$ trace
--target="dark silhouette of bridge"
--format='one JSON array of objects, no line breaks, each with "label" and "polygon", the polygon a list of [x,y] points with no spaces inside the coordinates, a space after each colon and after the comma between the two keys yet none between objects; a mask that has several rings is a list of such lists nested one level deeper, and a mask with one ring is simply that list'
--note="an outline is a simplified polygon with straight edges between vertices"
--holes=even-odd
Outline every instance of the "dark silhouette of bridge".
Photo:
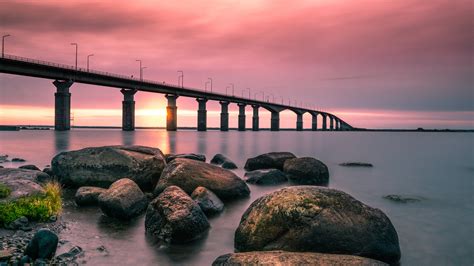
[{"label": "dark silhouette of bridge", "polygon": [[[253,108],[252,125],[252,131],[259,131],[259,109],[263,108],[271,112],[271,131],[280,131],[280,112],[284,110],[291,110],[297,115],[296,130],[303,131],[303,116],[306,112],[312,115],[312,130],[337,130],[352,130],[351,126],[340,118],[331,113],[267,101],[205,91],[148,80],[110,73],[81,68],[4,54],[0,60],[0,73],[4,73],[25,76],[55,80],[53,83],[57,90],[55,94],[55,130],[69,130],[71,118],[70,111],[71,94],[69,90],[74,83],[80,83],[118,88],[124,96],[122,103],[122,130],[129,131],[135,129],[135,107],[134,94],[139,91],[165,94],[168,102],[167,109],[167,121],[166,130],[171,131],[177,131],[177,111],[176,98],[181,97],[188,97],[195,98],[198,103],[197,131],[207,131],[207,115],[206,104],[209,100],[218,101],[221,105],[220,124],[220,131],[229,131],[228,123],[229,119],[228,107],[232,102],[239,106],[238,125],[238,131],[246,131],[246,119],[245,108],[248,104]],[[322,116],[322,126],[318,128],[318,116]]]}]

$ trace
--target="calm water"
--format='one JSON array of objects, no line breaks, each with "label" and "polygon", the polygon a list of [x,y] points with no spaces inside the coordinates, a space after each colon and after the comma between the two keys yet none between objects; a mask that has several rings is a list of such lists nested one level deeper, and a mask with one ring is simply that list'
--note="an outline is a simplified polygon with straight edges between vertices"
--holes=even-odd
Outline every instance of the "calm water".
[{"label": "calm water", "polygon": [[[330,172],[330,187],[345,191],[367,204],[381,209],[388,215],[398,232],[402,253],[402,265],[473,265],[474,261],[474,196],[474,135],[469,133],[414,133],[354,132],[238,132],[223,133],[216,131],[205,132],[183,131],[170,133],[157,130],[145,130],[133,132],[123,132],[116,130],[74,130],[70,132],[38,131],[0,132],[0,154],[8,154],[12,157],[21,157],[40,167],[50,164],[51,158],[60,151],[78,149],[89,146],[124,144],[136,144],[161,148],[164,153],[183,153],[192,152],[205,154],[210,159],[215,153],[224,153],[242,167],[247,158],[270,151],[290,151],[299,156],[312,156],[320,159],[328,165]],[[113,221],[103,216],[97,208],[78,209],[72,204],[67,204],[64,216],[70,223],[69,229],[62,233],[61,239],[71,241],[61,249],[68,249],[70,245],[78,245],[85,248],[87,264],[132,265],[209,265],[217,256],[233,251],[233,236],[243,212],[254,199],[283,186],[263,187],[251,186],[251,198],[228,205],[223,214],[210,220],[212,226],[205,239],[187,245],[166,247],[153,245],[144,235],[144,217],[126,224]],[[382,198],[386,194],[398,194],[425,198],[420,203],[398,204]],[[374,168],[345,168],[337,165],[346,161],[358,161],[374,163]],[[96,249],[103,245],[108,249],[108,256]],[[4,167],[16,167],[22,164],[5,163]],[[241,168],[235,172],[241,177],[245,173]]]}]

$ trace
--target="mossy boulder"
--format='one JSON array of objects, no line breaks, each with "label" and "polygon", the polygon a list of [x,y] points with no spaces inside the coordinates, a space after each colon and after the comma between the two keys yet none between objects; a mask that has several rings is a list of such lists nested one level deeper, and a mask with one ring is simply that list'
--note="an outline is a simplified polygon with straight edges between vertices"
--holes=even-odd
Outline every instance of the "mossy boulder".
[{"label": "mossy boulder", "polygon": [[255,156],[257,157],[249,158],[246,162],[244,168],[249,171],[261,169],[266,169],[275,168],[283,171],[283,166],[286,160],[296,158],[295,154],[288,152],[271,152]]},{"label": "mossy boulder", "polygon": [[291,182],[302,185],[319,185],[326,186],[329,182],[329,171],[327,166],[322,162],[314,158],[310,157],[303,157],[299,158],[295,158],[286,160],[284,164],[283,170]]},{"label": "mossy boulder", "polygon": [[232,172],[217,166],[194,160],[178,158],[168,164],[163,171],[158,183],[153,194],[158,195],[166,188],[174,185],[179,187],[189,194],[190,194],[199,186],[205,187],[213,192],[222,200],[228,200],[246,197],[251,193],[246,183]]},{"label": "mossy boulder", "polygon": [[53,158],[52,163],[52,169],[54,173],[59,179],[62,184],[72,187],[93,186],[107,188],[116,181],[122,178],[131,178],[143,191],[151,191],[157,183],[162,171],[166,164],[164,157],[160,149],[142,146],[105,146],[103,147],[92,147],[79,150],[60,153]]},{"label": "mossy boulder", "polygon": [[98,196],[99,205],[103,213],[108,216],[120,219],[130,219],[135,217],[142,213],[147,208],[148,201],[144,193],[140,189],[136,183],[130,179],[126,178],[122,178],[114,183],[105,191]]},{"label": "mossy boulder", "polygon": [[280,250],[300,252],[311,252],[332,253],[363,256],[389,263],[397,263],[401,257],[397,232],[388,218],[382,211],[368,206],[341,191],[315,186],[296,186],[279,190],[262,197],[253,202],[243,215],[240,224],[235,233],[235,249],[240,252]]}]

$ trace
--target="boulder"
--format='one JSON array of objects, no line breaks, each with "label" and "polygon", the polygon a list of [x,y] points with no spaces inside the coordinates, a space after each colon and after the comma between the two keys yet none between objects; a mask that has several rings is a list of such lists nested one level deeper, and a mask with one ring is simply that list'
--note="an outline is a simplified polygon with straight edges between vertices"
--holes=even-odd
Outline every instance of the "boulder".
[{"label": "boulder", "polygon": [[357,256],[348,255],[328,254],[304,252],[267,251],[265,252],[255,252],[233,253],[227,254],[220,256],[213,262],[212,266],[243,265],[285,265],[289,266],[294,265],[316,265],[321,266],[344,265],[351,265],[356,266],[360,265],[365,266],[384,266],[388,264],[375,260]]},{"label": "boulder", "polygon": [[141,146],[106,146],[102,147],[92,147],[79,150],[60,153],[53,158],[52,163],[52,169],[55,175],[59,178],[60,182],[70,187],[93,186],[107,188],[114,182],[122,178],[130,178],[143,190],[148,191],[152,190],[156,184],[166,163],[163,155],[160,149]]},{"label": "boulder", "polygon": [[51,177],[55,176],[54,175],[54,174],[51,167],[46,167],[41,171],[47,174]]},{"label": "boulder", "polygon": [[234,240],[235,248],[238,252],[281,250],[287,251],[333,253],[362,256],[371,258],[392,264],[398,262],[401,256],[397,232],[387,216],[378,209],[369,207],[345,193],[337,190],[314,186],[296,186],[279,190],[264,196],[254,201],[243,215],[239,226],[236,231]]},{"label": "boulder", "polygon": [[172,161],[177,158],[183,158],[200,161],[205,162],[206,160],[206,159],[205,155],[200,154],[188,153],[186,154],[170,154],[166,155],[166,162],[168,163]]},{"label": "boulder", "polygon": [[253,158],[250,158],[247,160],[244,168],[249,171],[261,169],[265,169],[274,168],[281,170],[283,170],[283,165],[286,160],[296,158],[296,156],[289,152],[271,152],[269,153],[263,154]]},{"label": "boulder", "polygon": [[145,229],[147,234],[156,240],[163,241],[169,243],[182,243],[191,241],[200,237],[210,226],[206,216],[196,202],[191,199],[183,190],[176,186],[169,186],[156,198],[148,206],[145,219]]},{"label": "boulder", "polygon": [[13,201],[23,197],[27,197],[37,195],[44,195],[44,190],[39,183],[38,179],[41,179],[42,175],[48,175],[40,171],[28,170],[24,169],[12,168],[2,168],[0,171],[0,182],[11,190],[7,197],[1,199],[0,202],[5,201]]},{"label": "boulder", "polygon": [[247,177],[246,182],[248,183],[260,185],[266,185],[284,183],[282,182],[287,182],[287,175],[280,170],[276,169],[263,169],[261,170],[256,170],[245,173],[245,177]]},{"label": "boulder", "polygon": [[24,162],[27,160],[20,158],[12,158],[12,160],[10,161],[15,162]]},{"label": "boulder", "polygon": [[129,219],[137,216],[145,210],[148,202],[146,197],[134,181],[126,177],[115,182],[105,191],[100,194],[98,198],[99,205],[103,213],[110,217],[121,219]]},{"label": "boulder", "polygon": [[211,191],[205,188],[200,186],[195,189],[191,195],[191,197],[199,206],[204,213],[209,216],[212,215],[222,212],[224,208],[224,205],[222,201]]},{"label": "boulder", "polygon": [[23,169],[25,169],[32,170],[41,171],[37,166],[33,165],[29,164],[31,165],[23,165],[17,168]]},{"label": "boulder", "polygon": [[106,191],[106,189],[97,187],[80,187],[76,192],[75,197],[75,201],[77,205],[81,206],[85,206],[98,205],[98,199],[99,195]]},{"label": "boulder", "polygon": [[31,240],[28,244],[24,252],[24,254],[34,260],[41,259],[48,259],[48,260],[52,259],[56,251],[58,243],[58,236],[53,232],[48,229],[39,229],[35,234]]},{"label": "boulder", "polygon": [[308,185],[327,185],[329,181],[329,173],[328,168],[325,164],[318,160],[314,158],[308,157],[304,157],[300,158],[297,158],[286,160],[284,164],[284,171],[292,182],[297,184]]},{"label": "boulder", "polygon": [[370,163],[356,162],[346,162],[339,164],[340,166],[351,167],[372,167],[374,166]]},{"label": "boulder", "polygon": [[251,193],[246,183],[232,172],[210,164],[198,161],[188,159],[178,158],[169,163],[164,170],[155,189],[154,195],[157,195],[162,192],[165,188],[173,185],[178,186],[183,189],[186,193],[191,194],[197,187],[202,186],[214,192],[220,199],[225,200],[235,199],[239,198],[246,197]]},{"label": "boulder", "polygon": [[236,169],[238,168],[236,164],[231,160],[222,154],[217,154],[212,158],[211,163],[212,164],[221,165],[222,168],[229,169]]}]

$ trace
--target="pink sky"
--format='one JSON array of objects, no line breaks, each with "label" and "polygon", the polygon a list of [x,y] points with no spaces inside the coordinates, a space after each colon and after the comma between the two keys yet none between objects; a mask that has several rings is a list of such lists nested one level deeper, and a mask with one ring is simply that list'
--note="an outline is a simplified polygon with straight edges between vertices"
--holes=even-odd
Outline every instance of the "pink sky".
[{"label": "pink sky", "polygon": [[[433,127],[440,128],[474,128],[473,61],[472,0],[415,0],[393,1],[366,0],[352,1],[333,0],[295,1],[215,1],[0,1],[0,33],[13,35],[6,40],[5,53],[71,65],[74,65],[74,48],[70,43],[79,42],[79,67],[86,67],[86,55],[93,54],[90,68],[116,73],[137,76],[139,67],[136,59],[143,59],[145,78],[172,83],[177,83],[177,69],[185,72],[185,85],[201,89],[209,76],[214,80],[214,90],[224,92],[229,83],[235,83],[236,95],[248,86],[254,92],[273,93],[278,100],[303,102],[334,113],[356,127],[399,128]],[[0,74],[0,124],[53,124],[54,109],[54,88],[50,80]],[[71,87],[74,125],[121,125],[121,94],[117,89],[78,84]],[[160,94],[138,93],[136,97],[137,115],[137,126],[164,126],[165,98]],[[194,99],[178,98],[179,126],[195,126],[197,104]],[[218,126],[219,104],[209,102],[209,126]],[[281,119],[281,127],[294,127],[297,116],[286,110]],[[237,126],[237,106],[231,106],[230,126]],[[261,126],[269,127],[269,114],[262,111]],[[310,115],[305,115],[305,127],[310,127]],[[247,116],[250,127],[251,111],[248,107]]]}]

